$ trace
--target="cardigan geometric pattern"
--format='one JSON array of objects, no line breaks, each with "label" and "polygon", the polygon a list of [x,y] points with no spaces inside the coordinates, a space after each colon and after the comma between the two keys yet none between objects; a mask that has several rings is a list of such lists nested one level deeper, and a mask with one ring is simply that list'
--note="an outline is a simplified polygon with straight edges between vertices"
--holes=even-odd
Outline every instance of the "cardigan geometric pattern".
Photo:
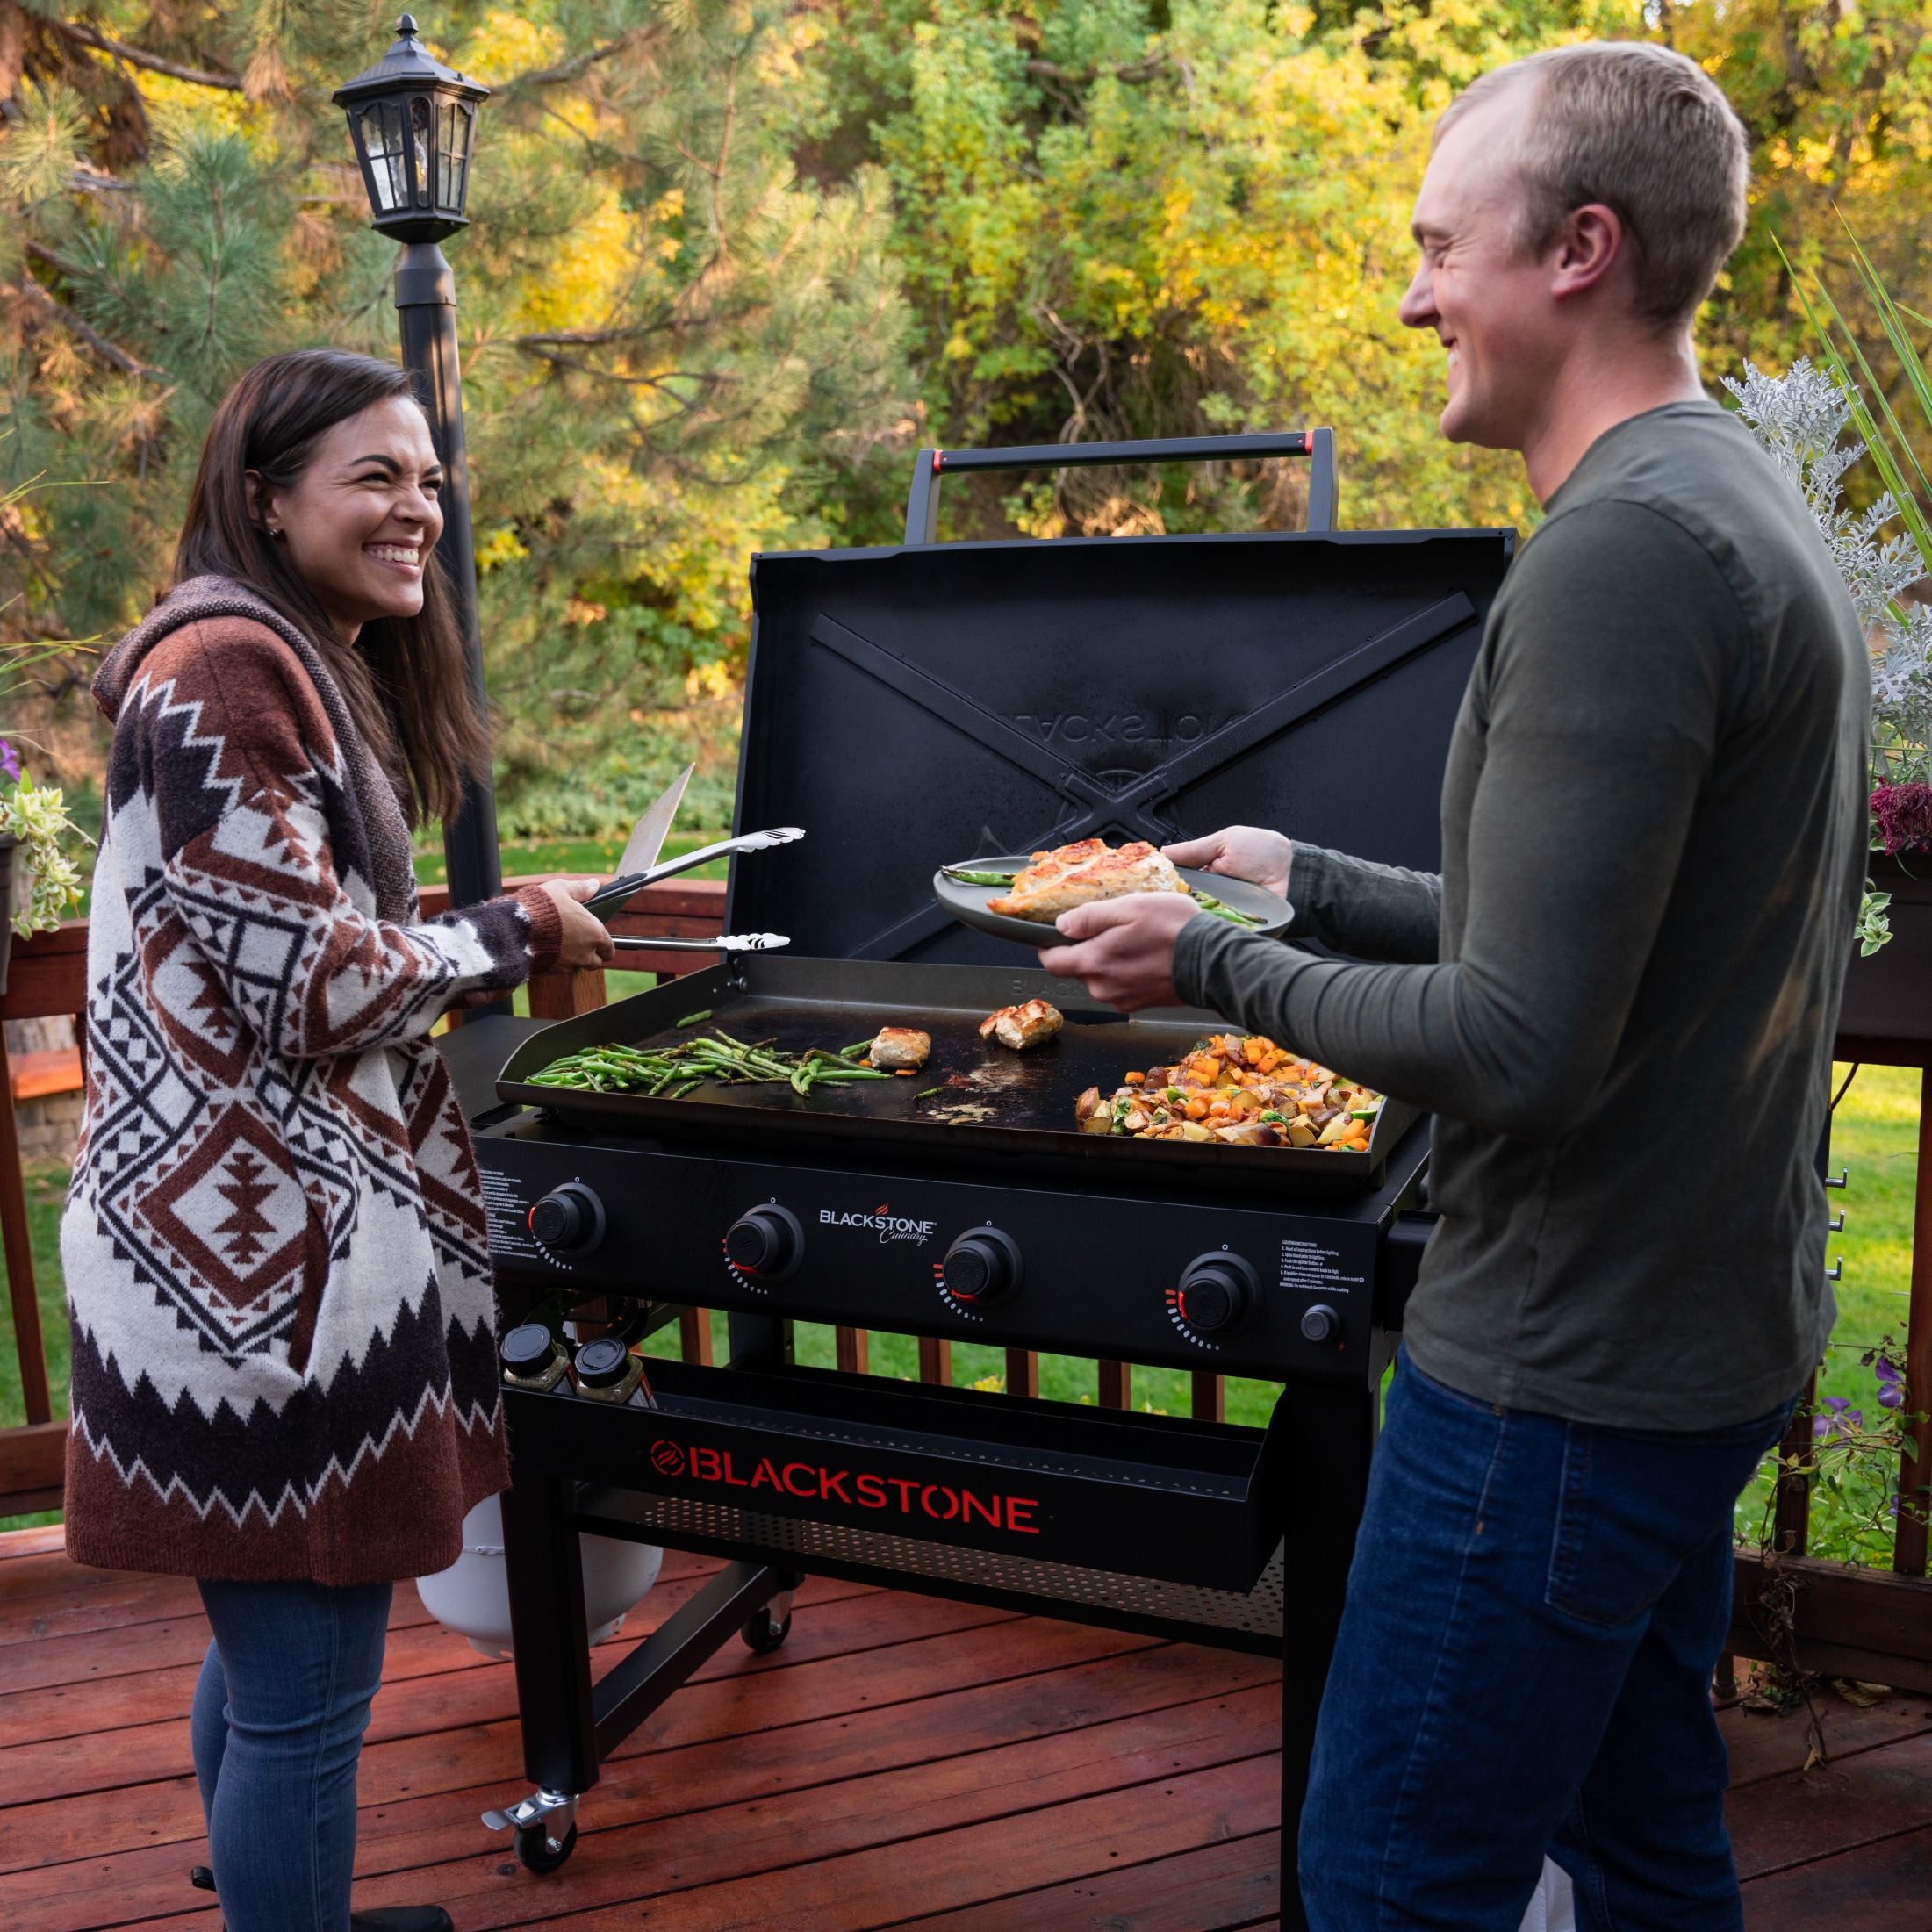
[{"label": "cardigan geometric pattern", "polygon": [[109,656],[94,688],[115,727],[90,923],[86,1112],[61,1237],[74,1368],[66,1496],[67,1548],[82,1563],[220,1578],[302,1579],[340,1585],[427,1574],[456,1561],[464,1511],[506,1483],[485,1218],[468,1131],[429,1031],[442,1011],[498,995],[557,958],[562,923],[536,888],[422,923],[401,809],[308,639],[241,585],[201,578],[176,590]]}]

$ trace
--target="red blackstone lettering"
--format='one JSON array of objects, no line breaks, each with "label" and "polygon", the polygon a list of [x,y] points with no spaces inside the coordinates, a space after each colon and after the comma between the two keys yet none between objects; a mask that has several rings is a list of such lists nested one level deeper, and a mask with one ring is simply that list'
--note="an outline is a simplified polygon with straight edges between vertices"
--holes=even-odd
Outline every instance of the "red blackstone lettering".
[{"label": "red blackstone lettering", "polygon": [[[927,1515],[939,1520],[950,1520],[959,1513],[959,1497],[953,1490],[942,1485],[932,1484],[924,1486],[921,1493],[922,1508]],[[947,1498],[950,1505],[944,1512],[934,1510],[930,1499],[936,1491]]]},{"label": "red blackstone lettering", "polygon": [[869,1508],[884,1509],[887,1503],[883,1484],[878,1477],[868,1474],[861,1474],[854,1478],[860,1505]]}]

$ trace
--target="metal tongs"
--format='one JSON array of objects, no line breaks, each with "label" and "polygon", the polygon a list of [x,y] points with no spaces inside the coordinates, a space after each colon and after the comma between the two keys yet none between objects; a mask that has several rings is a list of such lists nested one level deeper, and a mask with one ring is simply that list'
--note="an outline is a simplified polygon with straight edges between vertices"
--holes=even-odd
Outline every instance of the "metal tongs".
[{"label": "metal tongs", "polygon": [[[727,855],[759,851],[795,842],[806,837],[803,828],[780,827],[743,835],[698,849],[679,858],[614,880],[583,903],[596,916],[615,910],[640,889]],[[763,935],[741,937],[732,941],[742,950],[762,950],[750,942],[755,938],[769,943],[775,936]],[[700,950],[716,950],[725,941],[706,941]],[[675,944],[672,942],[652,941],[653,945]]]},{"label": "metal tongs", "polygon": [[789,936],[766,932],[738,935],[727,935],[714,938],[638,937],[614,937],[613,944],[619,950],[732,953],[772,951],[790,945]]}]

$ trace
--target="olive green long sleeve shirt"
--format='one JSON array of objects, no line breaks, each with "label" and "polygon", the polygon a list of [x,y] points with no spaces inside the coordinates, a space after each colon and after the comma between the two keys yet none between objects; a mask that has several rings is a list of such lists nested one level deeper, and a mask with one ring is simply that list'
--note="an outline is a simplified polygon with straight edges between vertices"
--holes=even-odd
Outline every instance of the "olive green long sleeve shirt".
[{"label": "olive green long sleeve shirt", "polygon": [[1174,960],[1181,995],[1437,1114],[1431,1203],[1440,1213],[1406,1318],[1405,1342],[1424,1372],[1480,1400],[1615,1426],[1688,1432],[1754,1418],[1792,1397],[1820,1358],[1835,1312],[1823,1271],[1826,1203],[1813,1161],[1825,1117],[1834,1028],[1864,872],[1870,673],[1854,610],[1806,507],[1736,420],[1713,405],[1685,403],[1647,413],[1602,435],[1555,496],[1498,593],[1454,732],[1442,794],[1440,879],[1296,844],[1289,883],[1294,929],[1351,959],[1339,962],[1198,917],[1182,930]]}]

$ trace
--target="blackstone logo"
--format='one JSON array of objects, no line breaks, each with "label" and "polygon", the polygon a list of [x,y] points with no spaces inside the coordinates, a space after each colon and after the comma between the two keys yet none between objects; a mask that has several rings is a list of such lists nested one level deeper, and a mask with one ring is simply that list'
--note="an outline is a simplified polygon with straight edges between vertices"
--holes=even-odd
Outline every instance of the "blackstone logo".
[{"label": "blackstone logo", "polygon": [[822,1225],[847,1227],[876,1231],[880,1244],[904,1239],[921,1246],[935,1233],[936,1222],[891,1216],[889,1206],[883,1203],[873,1213],[841,1212],[827,1209],[820,1210],[819,1219]]}]

